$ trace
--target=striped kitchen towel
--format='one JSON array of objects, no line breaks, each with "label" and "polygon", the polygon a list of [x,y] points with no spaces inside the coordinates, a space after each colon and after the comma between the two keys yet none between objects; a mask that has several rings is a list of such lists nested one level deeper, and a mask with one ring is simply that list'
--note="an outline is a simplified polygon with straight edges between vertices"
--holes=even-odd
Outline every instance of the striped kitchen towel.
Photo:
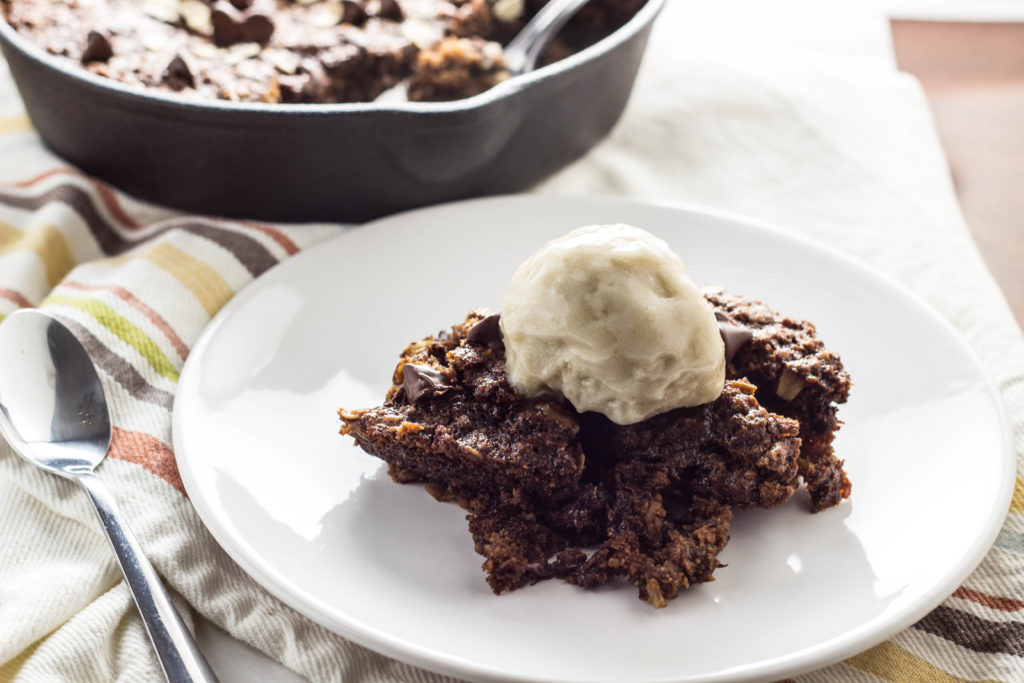
[{"label": "striped kitchen towel", "polygon": [[[45,150],[30,126],[6,73],[0,64],[0,313],[40,305],[68,323],[96,360],[111,403],[116,435],[102,473],[188,622],[195,612],[313,681],[439,681],[445,679],[370,652],[320,628],[267,594],[230,560],[204,528],[183,492],[170,437],[170,411],[181,365],[211,317],[239,290],[276,263],[344,229],[338,226],[283,226],[188,217],[134,200],[68,167]],[[726,33],[690,32],[683,41],[673,32],[654,42],[632,103],[619,129],[587,158],[552,179],[538,191],[630,194],[694,201],[756,216],[828,242],[871,263],[922,295],[959,329],[997,383],[1013,425],[1019,459],[1024,457],[1024,339],[976,252],[962,221],[921,94],[912,81],[892,73],[863,73],[844,65],[766,51],[756,63],[732,60]],[[159,669],[131,599],[86,500],[72,484],[33,469],[0,444],[0,681],[159,681]],[[845,662],[799,677],[799,681],[1024,681],[1024,479],[1018,477],[1012,505],[996,545],[962,587],[913,627]]]}]

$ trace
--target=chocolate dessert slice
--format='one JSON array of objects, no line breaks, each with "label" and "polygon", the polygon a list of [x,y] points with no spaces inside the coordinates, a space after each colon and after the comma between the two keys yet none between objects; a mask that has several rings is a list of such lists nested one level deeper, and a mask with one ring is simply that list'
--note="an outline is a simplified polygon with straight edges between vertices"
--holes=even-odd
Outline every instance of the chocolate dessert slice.
[{"label": "chocolate dessert slice", "polygon": [[[704,296],[714,309],[726,333],[746,335],[727,363],[727,376],[748,378],[758,389],[756,395],[759,402],[771,411],[797,420],[800,425],[801,450],[798,465],[810,495],[813,511],[819,511],[836,505],[850,496],[851,484],[843,468],[843,463],[833,452],[832,442],[841,423],[837,417],[837,407],[848,400],[851,381],[838,355],[826,349],[811,323],[781,315],[760,302],[720,291],[704,290]],[[739,331],[728,329],[738,325]]]},{"label": "chocolate dessert slice", "polygon": [[383,406],[367,410],[338,412],[344,422],[343,433],[352,434],[364,450],[388,462],[390,475],[397,481],[420,481],[454,490],[479,491],[516,501],[526,496],[547,500],[559,498],[579,480],[585,459],[577,438],[579,428],[576,416],[562,402],[523,400],[515,394],[505,378],[503,352],[466,342],[466,332],[483,316],[475,312],[450,335],[428,338],[407,347],[395,372],[394,381]]},{"label": "chocolate dessert slice", "polygon": [[732,506],[769,508],[787,501],[798,484],[799,423],[767,411],[755,397],[755,385],[741,379],[729,380],[719,398],[704,405],[673,410],[633,425],[621,426],[596,413],[579,414],[565,399],[526,399],[511,388],[505,370],[505,355],[495,313],[474,312],[449,332],[414,343],[403,352],[384,405],[366,410],[340,410],[341,433],[353,436],[360,447],[387,462],[395,482],[422,481],[438,500],[455,500],[468,511],[469,526],[492,588],[496,594],[554,576],[589,589],[622,575],[639,589],[640,597],[659,607],[689,585],[710,580],[727,539]]}]

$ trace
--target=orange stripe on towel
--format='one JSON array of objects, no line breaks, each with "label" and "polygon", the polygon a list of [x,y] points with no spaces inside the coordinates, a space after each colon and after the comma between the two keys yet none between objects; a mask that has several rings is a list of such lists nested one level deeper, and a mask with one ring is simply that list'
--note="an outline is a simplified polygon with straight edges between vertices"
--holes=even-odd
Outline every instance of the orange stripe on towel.
[{"label": "orange stripe on towel", "polygon": [[173,452],[167,444],[146,433],[130,431],[114,427],[110,448],[108,453],[111,457],[140,465],[160,477],[179,491],[184,493],[184,488]]},{"label": "orange stripe on towel", "polygon": [[989,608],[1007,612],[1012,612],[1024,610],[1024,601],[1010,598],[994,596],[962,586],[956,590],[952,597],[968,600]]}]

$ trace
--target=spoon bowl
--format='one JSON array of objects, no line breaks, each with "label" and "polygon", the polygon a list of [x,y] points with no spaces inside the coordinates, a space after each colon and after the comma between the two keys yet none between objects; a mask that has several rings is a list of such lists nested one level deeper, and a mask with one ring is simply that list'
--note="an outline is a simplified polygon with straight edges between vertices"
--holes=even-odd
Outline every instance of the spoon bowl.
[{"label": "spoon bowl", "polygon": [[74,481],[85,489],[106,532],[153,644],[166,678],[174,683],[193,681],[213,682],[217,680],[181,619],[151,564],[146,559],[138,542],[125,523],[111,493],[93,472],[106,456],[113,432],[102,384],[85,348],[63,323],[38,309],[22,309],[12,314],[0,324],[0,433],[19,456],[47,471]]},{"label": "spoon bowl", "polygon": [[85,349],[65,326],[51,317],[33,309],[26,309],[11,315],[0,329],[0,431],[11,443],[17,453],[49,472],[70,478],[93,470],[104,458],[110,443],[112,431],[103,387]]}]

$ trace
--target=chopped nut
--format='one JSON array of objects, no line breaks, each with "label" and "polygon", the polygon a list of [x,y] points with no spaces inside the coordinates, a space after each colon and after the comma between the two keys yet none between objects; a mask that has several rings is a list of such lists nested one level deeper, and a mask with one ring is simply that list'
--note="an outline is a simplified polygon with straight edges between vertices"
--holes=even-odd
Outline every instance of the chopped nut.
[{"label": "chopped nut", "polygon": [[423,352],[431,347],[431,341],[425,340],[418,340],[408,345],[404,355],[416,355]]},{"label": "chopped nut", "polygon": [[143,11],[150,16],[160,21],[167,23],[173,23],[177,22],[181,14],[179,0],[146,0],[142,5]]},{"label": "chopped nut", "polygon": [[204,59],[213,59],[217,57],[221,49],[210,43],[199,42],[191,47],[194,56]]},{"label": "chopped nut", "polygon": [[241,43],[231,46],[228,50],[227,60],[229,64],[236,65],[248,59],[258,56],[261,50],[261,46],[258,43],[251,42],[247,43]]},{"label": "chopped nut", "polygon": [[647,581],[645,588],[648,602],[654,607],[657,608],[665,607],[666,602],[660,587],[656,579],[652,578]]},{"label": "chopped nut", "polygon": [[186,25],[195,32],[204,35],[211,35],[213,31],[213,26],[211,20],[211,10],[209,6],[199,0],[182,0],[180,6],[181,15]]},{"label": "chopped nut", "polygon": [[[407,6],[403,8],[405,15],[405,19],[420,19],[424,20],[437,21],[439,15],[439,11],[435,4],[428,2],[417,2],[415,3],[407,3]],[[440,11],[441,16],[446,16],[455,9],[453,5],[446,8]],[[379,10],[370,7],[375,13]]]},{"label": "chopped nut", "polygon": [[401,82],[381,93],[374,101],[378,103],[388,103],[409,102],[408,91],[408,84],[405,82]]},{"label": "chopped nut", "polygon": [[729,385],[744,394],[748,395],[752,395],[756,392],[757,386],[744,380],[734,380],[729,382]]},{"label": "chopped nut", "polygon": [[425,428],[423,425],[406,421],[401,423],[396,432],[396,437],[401,438],[409,434],[413,434],[424,430]]},{"label": "chopped nut", "polygon": [[435,22],[422,19],[408,19],[401,24],[403,34],[405,38],[422,50],[428,49],[442,40],[444,36],[443,31],[439,25]]},{"label": "chopped nut", "polygon": [[483,47],[481,52],[482,58],[482,66],[486,69],[491,69],[497,64],[503,63],[504,56],[502,47],[500,43],[493,41],[488,41]]},{"label": "chopped nut", "polygon": [[513,22],[521,18],[524,12],[524,0],[496,0],[491,8],[492,16],[497,20],[501,22],[508,23]]},{"label": "chopped nut", "polygon": [[776,394],[781,398],[788,401],[793,400],[801,392],[805,385],[804,380],[794,372],[787,368],[783,372],[779,379]]},{"label": "chopped nut", "polygon": [[308,17],[311,24],[319,28],[330,28],[337,25],[341,22],[344,13],[342,6],[339,2],[324,2],[311,8],[308,14]]},{"label": "chopped nut", "polygon": [[274,66],[279,71],[284,74],[293,75],[297,72],[299,65],[299,57],[289,50],[275,49],[264,50],[264,55],[268,62]]},{"label": "chopped nut", "polygon": [[[253,59],[247,59],[237,65],[237,73],[244,79],[256,80],[262,78],[266,73],[266,63]],[[272,86],[268,85],[268,90],[272,90]]]},{"label": "chopped nut", "polygon": [[354,421],[358,419],[366,411],[360,410],[347,410],[342,408],[338,410],[338,414],[341,419],[348,421]]},{"label": "chopped nut", "polygon": [[470,457],[473,460],[477,461],[481,461],[484,459],[482,453],[477,449],[473,447],[463,444],[465,451]]},{"label": "chopped nut", "polygon": [[147,50],[153,52],[158,52],[164,49],[167,45],[169,41],[168,36],[155,32],[148,32],[142,34],[139,39],[143,47]]},{"label": "chopped nut", "polygon": [[578,424],[572,419],[562,407],[557,404],[547,401],[540,401],[535,404],[535,409],[546,417],[556,422],[563,428],[569,430],[573,433],[578,432],[579,428]]}]

